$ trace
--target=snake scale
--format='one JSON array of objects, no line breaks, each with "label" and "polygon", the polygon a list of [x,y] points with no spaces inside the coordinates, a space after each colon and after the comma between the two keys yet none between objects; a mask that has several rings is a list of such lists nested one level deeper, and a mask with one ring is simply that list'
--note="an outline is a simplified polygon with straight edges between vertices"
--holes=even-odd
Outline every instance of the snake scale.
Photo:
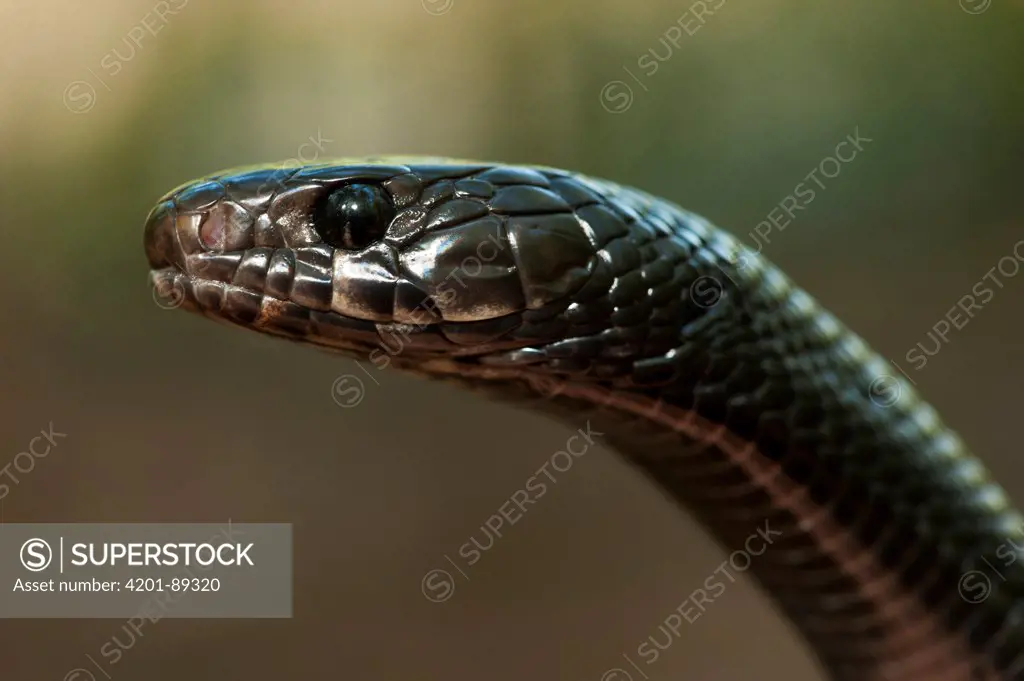
[{"label": "snake scale", "polygon": [[[176,304],[210,318],[479,390],[498,400],[538,410],[575,426],[589,419],[610,445],[695,516],[728,551],[766,523],[779,535],[749,569],[801,635],[830,679],[1024,679],[1024,527],[1020,516],[959,439],[888,364],[767,261],[700,217],[644,192],[565,170],[448,159],[386,157],[301,165],[236,168],[185,184],[162,197],[146,221],[145,242],[154,290]],[[990,571],[997,556],[1008,556],[983,599],[965,588],[964,576]]]}]

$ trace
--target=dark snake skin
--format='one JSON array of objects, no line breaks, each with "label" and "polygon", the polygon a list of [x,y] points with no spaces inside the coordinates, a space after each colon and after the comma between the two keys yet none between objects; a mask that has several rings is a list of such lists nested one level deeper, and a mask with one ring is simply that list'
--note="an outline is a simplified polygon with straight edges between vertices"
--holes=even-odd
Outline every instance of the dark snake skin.
[{"label": "dark snake skin", "polygon": [[[1024,533],[1021,518],[958,439],[886,362],[757,254],[693,214],[641,192],[562,170],[439,159],[357,159],[297,168],[245,168],[191,183],[163,197],[146,224],[146,245],[154,287],[164,300],[207,316],[429,377],[452,381],[556,416],[577,428],[586,420],[670,496],[691,511],[729,552],[761,527],[779,533],[749,569],[800,632],[828,675],[836,679],[1024,679]],[[317,207],[327,193],[349,182],[381,187],[398,212],[381,236],[357,251],[331,247],[320,238]]]}]

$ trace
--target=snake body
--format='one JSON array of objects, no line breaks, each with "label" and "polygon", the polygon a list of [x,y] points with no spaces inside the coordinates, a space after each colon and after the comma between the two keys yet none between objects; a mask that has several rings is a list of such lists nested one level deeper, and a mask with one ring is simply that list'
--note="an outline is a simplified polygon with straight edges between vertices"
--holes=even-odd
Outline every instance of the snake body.
[{"label": "snake body", "polygon": [[557,169],[431,158],[383,158],[227,171],[178,187],[161,199],[147,221],[145,239],[154,290],[201,315],[417,374],[460,384],[604,433],[608,443],[699,519],[726,550],[733,551],[760,528],[771,528],[771,546],[749,564],[751,573],[802,635],[827,674],[834,679],[1024,679],[1024,532],[1020,516],[957,437],[886,362],[758,254],[691,212],[635,189]]}]

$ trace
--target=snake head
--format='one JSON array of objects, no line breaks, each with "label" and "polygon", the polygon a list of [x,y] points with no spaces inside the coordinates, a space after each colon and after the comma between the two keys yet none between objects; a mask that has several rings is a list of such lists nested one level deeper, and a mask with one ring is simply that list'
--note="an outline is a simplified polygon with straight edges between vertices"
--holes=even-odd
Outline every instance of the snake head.
[{"label": "snake head", "polygon": [[364,358],[385,351],[396,366],[414,366],[434,357],[464,361],[518,350],[521,360],[533,345],[555,342],[573,331],[599,331],[609,323],[585,303],[607,295],[614,278],[598,252],[615,234],[624,235],[631,218],[605,199],[601,183],[553,169],[431,159],[387,159],[226,171],[182,186],[164,196],[146,220],[145,243],[154,289],[167,306],[179,306],[211,318]]}]

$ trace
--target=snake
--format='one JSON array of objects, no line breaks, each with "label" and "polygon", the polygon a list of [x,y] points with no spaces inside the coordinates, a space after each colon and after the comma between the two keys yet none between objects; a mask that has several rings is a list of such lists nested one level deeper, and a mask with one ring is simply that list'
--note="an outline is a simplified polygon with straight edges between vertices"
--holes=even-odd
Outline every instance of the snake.
[{"label": "snake", "polygon": [[557,168],[434,157],[387,156],[234,168],[182,184],[159,199],[144,223],[150,285],[158,302],[216,320],[372,363],[376,367],[455,384],[517,409],[537,411],[573,428],[586,421],[608,446],[699,522],[724,551],[738,550],[760,529],[771,545],[749,561],[749,572],[783,618],[796,629],[824,677],[840,680],[1024,680],[1024,521],[1000,486],[900,373],[764,257],[721,228],[665,199],[617,183]]}]

